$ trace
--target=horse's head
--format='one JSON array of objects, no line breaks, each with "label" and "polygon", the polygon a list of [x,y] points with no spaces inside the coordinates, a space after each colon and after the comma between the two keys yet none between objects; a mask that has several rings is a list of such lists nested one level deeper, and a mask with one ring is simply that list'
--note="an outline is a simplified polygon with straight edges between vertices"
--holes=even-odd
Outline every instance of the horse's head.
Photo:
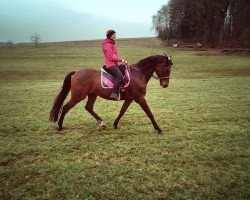
[{"label": "horse's head", "polygon": [[169,58],[166,54],[165,56],[161,56],[165,58],[163,58],[163,62],[162,62],[158,65],[157,66],[155,70],[155,74],[156,73],[158,77],[156,78],[160,81],[160,85],[164,88],[168,87],[170,78],[171,71],[171,67],[173,64],[172,60],[172,56],[169,56]]}]

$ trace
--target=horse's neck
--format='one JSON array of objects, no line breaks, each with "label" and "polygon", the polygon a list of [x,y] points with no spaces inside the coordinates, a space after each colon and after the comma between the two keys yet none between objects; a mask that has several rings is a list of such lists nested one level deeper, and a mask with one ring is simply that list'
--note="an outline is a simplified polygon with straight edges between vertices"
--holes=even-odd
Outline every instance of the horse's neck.
[{"label": "horse's neck", "polygon": [[155,70],[155,68],[153,64],[148,64],[143,67],[136,67],[140,73],[140,77],[143,78],[143,79],[147,84]]}]

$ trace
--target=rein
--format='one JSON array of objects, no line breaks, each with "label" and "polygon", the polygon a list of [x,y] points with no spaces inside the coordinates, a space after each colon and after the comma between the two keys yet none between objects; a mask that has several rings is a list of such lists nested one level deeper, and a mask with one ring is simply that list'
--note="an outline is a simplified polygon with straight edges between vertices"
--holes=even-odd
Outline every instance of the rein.
[{"label": "rein", "polygon": [[[153,74],[152,73],[151,77],[157,80],[166,79],[170,79],[170,77],[169,76],[165,77],[160,77],[156,76]],[[129,66],[135,69],[135,70],[139,71],[141,70],[131,65]]]},{"label": "rein", "polygon": [[166,79],[170,79],[169,75],[168,77],[160,77],[154,75],[154,74],[152,75],[151,76],[151,77],[157,80]]},{"label": "rein", "polygon": [[132,65],[128,65],[128,66],[133,68],[138,71],[139,71],[141,70],[137,68]]}]

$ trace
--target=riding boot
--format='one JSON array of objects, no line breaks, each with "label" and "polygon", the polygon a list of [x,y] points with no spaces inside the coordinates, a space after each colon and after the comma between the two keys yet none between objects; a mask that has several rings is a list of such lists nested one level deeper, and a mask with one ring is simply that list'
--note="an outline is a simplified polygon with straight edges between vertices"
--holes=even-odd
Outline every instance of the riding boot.
[{"label": "riding boot", "polygon": [[123,82],[123,76],[120,70],[117,66],[112,66],[114,67],[110,67],[109,70],[111,73],[115,78],[114,85],[111,96],[110,97],[110,98],[118,100],[120,100],[120,88]]},{"label": "riding boot", "polygon": [[120,88],[122,84],[122,81],[119,81],[114,85],[110,98],[118,100],[120,100]]},{"label": "riding boot", "polygon": [[120,100],[119,93],[117,92],[112,91],[110,98],[118,100]]}]

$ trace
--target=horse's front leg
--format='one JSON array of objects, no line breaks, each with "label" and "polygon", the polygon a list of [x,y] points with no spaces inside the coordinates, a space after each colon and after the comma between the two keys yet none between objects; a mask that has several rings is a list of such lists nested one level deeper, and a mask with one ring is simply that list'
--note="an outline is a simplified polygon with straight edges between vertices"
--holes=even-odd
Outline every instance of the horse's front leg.
[{"label": "horse's front leg", "polygon": [[136,100],[136,101],[141,107],[145,112],[150,119],[154,127],[154,129],[158,131],[158,134],[161,134],[162,132],[162,131],[157,124],[151,111],[144,97],[142,97]]},{"label": "horse's front leg", "polygon": [[133,100],[125,100],[125,101],[120,111],[119,115],[114,122],[114,128],[117,129],[118,124],[121,118],[124,114],[129,106]]}]

